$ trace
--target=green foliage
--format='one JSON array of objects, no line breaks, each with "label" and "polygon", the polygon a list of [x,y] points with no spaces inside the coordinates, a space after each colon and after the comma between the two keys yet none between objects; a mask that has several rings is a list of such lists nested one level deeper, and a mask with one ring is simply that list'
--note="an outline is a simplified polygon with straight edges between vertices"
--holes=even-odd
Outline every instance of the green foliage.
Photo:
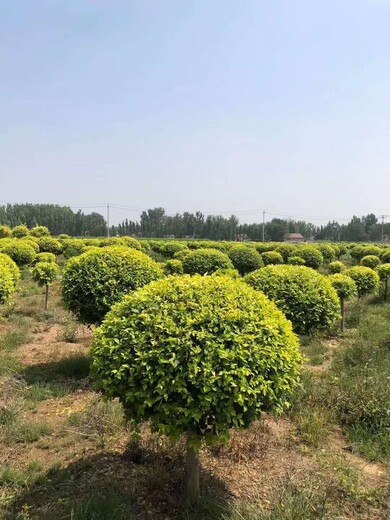
[{"label": "green foliage", "polygon": [[262,242],[257,242],[255,246],[256,249],[260,254],[264,252],[271,251],[274,249],[274,245],[272,243]]},{"label": "green foliage", "polygon": [[4,265],[0,264],[0,304],[4,304],[11,296],[15,289],[15,284],[10,271],[9,268]]},{"label": "green foliage", "polygon": [[214,272],[218,269],[228,269],[233,268],[233,265],[226,254],[218,250],[211,248],[199,249],[190,252],[183,258],[183,269],[184,273],[193,275],[194,274],[210,274]]},{"label": "green foliage", "polygon": [[346,300],[358,294],[356,285],[353,279],[349,276],[340,273],[336,273],[329,276],[329,280],[336,291],[340,299]]},{"label": "green foliage", "polygon": [[36,238],[31,236],[27,236],[23,237],[20,239],[18,240],[29,245],[33,249],[36,254],[39,253],[40,249]]},{"label": "green foliage", "polygon": [[330,262],[335,258],[336,254],[334,247],[328,244],[321,243],[316,245],[317,248],[321,253],[323,257],[324,261],[325,261],[329,263]]},{"label": "green foliage", "polygon": [[240,279],[240,273],[235,269],[229,268],[231,269],[217,269],[213,274],[213,276],[227,276],[233,279]]},{"label": "green foliage", "polygon": [[3,253],[0,253],[0,267],[4,267],[7,268],[10,272],[14,287],[15,288],[20,278],[20,271],[18,267],[14,261],[7,255]]},{"label": "green foliage", "polygon": [[318,269],[323,263],[324,259],[322,253],[315,246],[307,245],[303,245],[298,248],[297,255],[298,256],[304,259],[306,266],[314,269]]},{"label": "green foliage", "polygon": [[257,269],[263,266],[263,262],[261,257],[259,253],[252,247],[243,245],[235,245],[230,249],[229,253],[229,257],[232,262],[235,269],[237,269],[240,274],[244,275]]},{"label": "green foliage", "polygon": [[168,242],[163,246],[161,251],[163,255],[169,258],[175,257],[174,256],[174,254],[179,252],[182,251],[188,251],[188,247],[187,247],[186,243],[180,242]]},{"label": "green foliage", "polygon": [[62,242],[63,244],[63,254],[66,259],[68,259],[75,256],[79,256],[80,255],[86,251],[86,246],[83,240],[79,239],[67,239]]},{"label": "green foliage", "polygon": [[390,247],[386,247],[382,252],[380,256],[382,263],[390,263]]},{"label": "green foliage", "polygon": [[57,278],[59,270],[58,265],[55,263],[50,261],[48,262],[40,261],[35,264],[31,271],[33,279],[37,282],[39,286],[49,285]]},{"label": "green foliage", "polygon": [[120,237],[109,237],[102,239],[100,242],[100,246],[102,247],[121,246],[126,246],[126,244],[124,240]]},{"label": "green foliage", "polygon": [[183,260],[187,255],[190,251],[190,249],[186,248],[188,249],[184,249],[175,253],[174,252],[173,258],[178,260],[183,261]]},{"label": "green foliage", "polygon": [[339,299],[328,278],[307,267],[302,266],[283,265],[279,266],[268,266],[246,276],[245,281],[255,289],[264,292],[285,314],[287,318],[291,320],[295,331],[302,334],[308,333],[314,329],[332,327],[340,317],[340,304]]},{"label": "green foliage", "polygon": [[355,260],[359,262],[364,255],[365,257],[364,248],[362,245],[356,245],[350,249],[350,256]]},{"label": "green foliage", "polygon": [[46,236],[50,236],[50,232],[48,228],[45,226],[35,226],[30,231],[32,236],[40,238],[41,237]]},{"label": "green foliage", "polygon": [[302,258],[298,256],[292,256],[288,258],[287,263],[287,264],[294,265],[305,265],[305,260]]},{"label": "green foliage", "polygon": [[15,226],[12,230],[12,236],[16,238],[22,238],[22,237],[30,235],[30,232],[26,225],[19,225],[17,226]]},{"label": "green foliage", "polygon": [[334,261],[329,263],[329,271],[332,275],[333,274],[341,273],[346,267],[344,263],[340,261]]},{"label": "green foliage", "polygon": [[382,252],[382,248],[378,246],[374,245],[366,245],[368,246],[364,246],[362,252],[363,257],[366,256],[380,256]]},{"label": "green foliage", "polygon": [[128,247],[141,251],[142,248],[140,242],[134,238],[129,236],[122,236],[121,239],[125,244]]},{"label": "green foliage", "polygon": [[61,254],[63,247],[62,243],[58,240],[52,237],[42,236],[44,237],[39,238],[38,243],[40,251],[41,252],[49,252],[54,254],[57,255]]},{"label": "green foliage", "polygon": [[3,238],[7,238],[11,237],[12,233],[12,231],[10,227],[6,225],[0,225],[0,239]]},{"label": "green foliage", "polygon": [[35,258],[34,263],[41,262],[51,262],[55,263],[56,262],[56,258],[55,254],[48,252],[41,252],[43,253],[38,253]]},{"label": "green foliage", "polygon": [[26,243],[21,240],[11,239],[3,239],[0,243],[0,252],[8,255],[19,266],[27,265],[32,263],[34,259],[36,254],[34,250],[30,245]]},{"label": "green foliage", "polygon": [[366,255],[361,259],[360,264],[363,266],[368,267],[372,269],[375,269],[380,263],[380,259],[378,256],[372,255]]},{"label": "green foliage", "polygon": [[167,260],[163,267],[164,272],[166,275],[175,274],[183,274],[183,265],[181,261],[176,259],[171,259]]},{"label": "green foliage", "polygon": [[265,409],[282,409],[298,380],[298,372],[301,361],[297,339],[284,315],[264,296],[242,283],[223,276],[191,276],[169,277],[152,283],[127,296],[110,311],[102,325],[95,333],[93,345],[93,371],[99,388],[107,398],[120,398],[129,418],[138,423],[150,419],[153,429],[171,437],[190,431],[196,445],[202,440],[226,440],[230,427],[246,427]]},{"label": "green foliage", "polygon": [[379,275],[375,271],[368,267],[362,266],[355,266],[348,269],[345,274],[349,276],[354,280],[357,287],[359,297],[367,294],[372,294],[377,292],[379,288]]},{"label": "green foliage", "polygon": [[262,253],[261,254],[261,259],[265,266],[270,265],[284,264],[283,263],[283,256],[279,253],[275,251],[266,251]]},{"label": "green foliage", "polygon": [[62,292],[65,305],[82,321],[88,323],[100,322],[112,305],[118,301],[126,294],[162,276],[161,270],[155,262],[143,253],[134,249],[126,247],[107,247],[91,251],[70,259],[65,267],[62,280]]},{"label": "green foliage", "polygon": [[284,243],[276,247],[275,251],[281,254],[283,258],[284,262],[288,263],[287,262],[290,257],[294,257],[296,254],[297,250],[297,246],[293,244],[288,243]]},{"label": "green foliage", "polygon": [[379,265],[376,270],[379,276],[380,280],[384,281],[390,277],[390,263],[386,263]]}]

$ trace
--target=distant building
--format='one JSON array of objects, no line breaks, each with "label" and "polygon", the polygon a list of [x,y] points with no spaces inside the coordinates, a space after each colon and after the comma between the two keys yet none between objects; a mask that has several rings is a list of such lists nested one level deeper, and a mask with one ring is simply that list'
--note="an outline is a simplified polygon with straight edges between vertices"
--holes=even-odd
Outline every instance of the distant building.
[{"label": "distant building", "polygon": [[293,243],[301,243],[305,241],[305,240],[302,234],[298,233],[287,233],[283,236],[283,240],[284,242]]}]

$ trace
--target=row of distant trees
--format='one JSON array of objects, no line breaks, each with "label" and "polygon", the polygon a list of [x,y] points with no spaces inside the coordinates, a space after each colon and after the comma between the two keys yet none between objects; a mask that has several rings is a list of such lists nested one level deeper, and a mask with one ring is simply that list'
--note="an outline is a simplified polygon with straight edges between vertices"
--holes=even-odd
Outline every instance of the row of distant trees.
[{"label": "row of distant trees", "polygon": [[[263,232],[263,223],[241,224],[236,216],[206,215],[200,212],[167,215],[163,207],[145,210],[141,213],[139,221],[125,220],[118,225],[110,228],[110,235],[129,235],[160,238],[168,237],[183,238],[189,237],[216,240],[262,240]],[[75,236],[104,236],[107,232],[107,223],[102,215],[98,213],[85,214],[80,210],[75,212],[69,207],[50,204],[10,204],[0,207],[0,224],[6,224],[12,227],[24,223],[30,228],[40,224],[48,227],[53,236],[63,233]],[[373,213],[362,217],[353,216],[349,223],[343,224],[333,221],[319,227],[307,221],[274,218],[264,224],[265,240],[280,241],[286,233],[299,232],[307,239],[313,238],[318,240],[339,241],[380,241],[383,235],[386,240],[390,235],[390,222],[383,225]]]}]

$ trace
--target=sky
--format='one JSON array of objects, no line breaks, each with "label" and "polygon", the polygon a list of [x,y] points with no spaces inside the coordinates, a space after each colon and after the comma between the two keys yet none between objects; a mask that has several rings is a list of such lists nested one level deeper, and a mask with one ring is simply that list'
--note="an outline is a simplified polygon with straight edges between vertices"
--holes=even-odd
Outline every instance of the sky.
[{"label": "sky", "polygon": [[45,202],[91,209],[107,203],[123,207],[111,210],[111,220],[138,219],[141,210],[162,205],[168,213],[199,210],[207,214],[237,214],[241,222],[261,222],[263,209],[267,220],[277,215],[305,218],[318,224],[331,220],[348,221],[353,214],[390,214],[390,0],[144,0],[0,0],[0,203]]}]

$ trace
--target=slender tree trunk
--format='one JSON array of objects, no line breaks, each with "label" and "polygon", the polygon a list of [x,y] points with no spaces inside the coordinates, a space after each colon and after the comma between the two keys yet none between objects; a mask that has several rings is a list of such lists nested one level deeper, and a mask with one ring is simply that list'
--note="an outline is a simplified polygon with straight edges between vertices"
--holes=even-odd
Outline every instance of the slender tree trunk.
[{"label": "slender tree trunk", "polygon": [[46,284],[45,297],[45,310],[48,310],[49,294],[49,286],[50,285]]},{"label": "slender tree trunk", "polygon": [[344,298],[341,298],[341,317],[342,315],[341,324],[341,331],[344,332],[345,328],[345,302]]},{"label": "slender tree trunk", "polygon": [[187,445],[186,468],[186,491],[187,499],[189,503],[194,503],[198,501],[200,492],[199,481],[199,452],[190,446],[191,435],[189,432],[187,435]]}]

